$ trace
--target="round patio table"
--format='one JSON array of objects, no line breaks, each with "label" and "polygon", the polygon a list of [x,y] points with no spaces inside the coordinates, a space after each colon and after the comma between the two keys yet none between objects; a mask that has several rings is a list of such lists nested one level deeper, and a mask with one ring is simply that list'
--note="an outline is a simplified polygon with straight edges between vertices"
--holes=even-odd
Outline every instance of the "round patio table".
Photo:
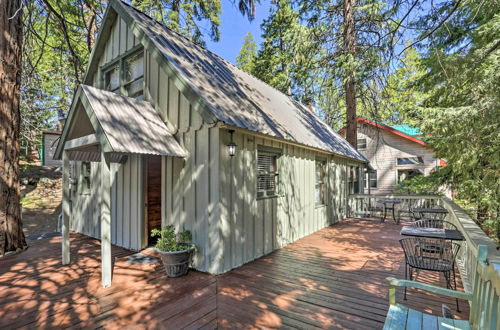
[{"label": "round patio table", "polygon": [[399,224],[399,219],[396,219],[395,214],[395,206],[396,204],[400,204],[403,201],[399,200],[390,199],[387,199],[383,200],[378,200],[377,203],[380,203],[384,205],[384,215],[381,222],[384,222],[386,218],[387,214],[387,210],[392,210],[392,212],[393,220],[397,223],[395,224]]}]

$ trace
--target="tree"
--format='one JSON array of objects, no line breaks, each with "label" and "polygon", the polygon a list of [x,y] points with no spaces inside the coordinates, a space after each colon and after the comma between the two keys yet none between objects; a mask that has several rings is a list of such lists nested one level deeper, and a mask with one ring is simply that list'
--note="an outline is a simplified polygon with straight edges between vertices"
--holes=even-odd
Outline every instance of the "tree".
[{"label": "tree", "polygon": [[415,48],[412,47],[405,50],[400,64],[388,76],[384,87],[380,92],[380,107],[377,112],[379,118],[373,118],[387,123],[396,124],[404,123],[411,125],[420,125],[419,121],[422,117],[422,106],[428,95],[421,86],[420,82],[425,75],[426,71],[422,64],[422,57]]},{"label": "tree", "polygon": [[[421,18],[415,26],[425,31],[417,40],[423,54],[422,64],[426,73],[419,83],[429,95],[423,103],[421,126],[427,134],[430,145],[436,152],[436,156],[447,160],[449,165],[439,171],[441,183],[452,184],[462,205],[474,209],[473,217],[488,231],[495,232],[500,241],[500,189],[498,183],[500,172],[500,88],[500,16],[495,1],[487,0],[482,2],[468,1],[461,2],[445,1],[436,10]],[[442,23],[445,17],[447,23]],[[427,31],[434,31],[430,35]]]},{"label": "tree", "polygon": [[356,144],[354,120],[358,113],[368,114],[373,118],[377,118],[387,77],[395,61],[394,48],[402,43],[401,36],[414,6],[415,1],[349,0],[296,0],[299,6],[300,18],[312,32],[309,37],[313,43],[317,44],[318,54],[316,66],[319,71],[315,73],[317,78],[314,90],[318,106],[321,110],[326,121],[337,129],[348,123],[349,141],[354,145]]},{"label": "tree", "polygon": [[250,31],[244,38],[244,42],[236,59],[237,66],[244,71],[248,73],[252,73],[254,66],[254,62],[257,55],[257,45]]},{"label": "tree", "polygon": [[262,24],[263,36],[263,43],[254,62],[253,73],[256,77],[287,94],[302,102],[308,102],[313,99],[312,84],[315,74],[314,62],[317,57],[315,45],[309,41],[310,30],[299,22],[299,12],[293,9],[289,0],[277,0],[269,16]]},{"label": "tree", "polygon": [[0,104],[0,197],[0,256],[9,251],[14,251],[26,248],[26,242],[22,228],[20,198],[19,169],[19,128],[20,122],[19,95],[21,80],[21,61],[22,27],[21,19],[22,11],[20,0],[12,0],[8,1],[0,1],[0,59],[0,93],[1,97]]},{"label": "tree", "polygon": [[[355,72],[353,67],[351,67],[346,70],[345,89],[346,115],[346,140],[353,146],[357,148],[356,97],[356,87]],[[348,62],[353,62],[356,54],[356,34],[354,17],[355,7],[355,0],[344,0],[343,17],[343,42],[344,52],[347,56]]]}]

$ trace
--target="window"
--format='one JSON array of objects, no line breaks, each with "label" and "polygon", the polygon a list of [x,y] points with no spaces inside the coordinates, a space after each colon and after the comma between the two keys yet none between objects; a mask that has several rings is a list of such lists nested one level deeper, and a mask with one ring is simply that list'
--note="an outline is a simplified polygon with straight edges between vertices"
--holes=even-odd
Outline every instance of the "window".
[{"label": "window", "polygon": [[123,94],[130,97],[143,100],[144,96],[143,92],[144,88],[144,59],[142,50],[128,56],[116,59],[111,66],[106,65],[107,69],[103,69],[104,89],[114,92]]},{"label": "window", "polygon": [[105,85],[105,89],[110,91],[115,92],[119,91],[120,87],[119,70],[118,65],[115,65],[115,66],[109,69],[104,73]]},{"label": "window", "polygon": [[81,194],[90,194],[91,182],[91,163],[89,162],[82,162],[81,165],[81,181],[82,179],[81,188]]},{"label": "window", "polygon": [[366,178],[364,184],[365,188],[369,188],[367,187],[373,188],[377,188],[377,171],[375,170],[371,171],[366,173]]},{"label": "window", "polygon": [[419,156],[415,157],[409,157],[397,158],[397,165],[409,165],[424,164],[423,158],[422,156]]},{"label": "window", "polygon": [[325,180],[326,166],[326,162],[322,161],[316,161],[315,174],[315,201],[316,205],[324,205],[325,203]]},{"label": "window", "polygon": [[277,175],[278,177],[277,161],[278,155],[273,153],[258,151],[257,168],[257,197],[267,197],[276,196],[277,192]]},{"label": "window", "polygon": [[358,138],[357,143],[358,150],[365,150],[367,145],[367,140],[365,139],[359,139]]},{"label": "window", "polygon": [[419,169],[407,169],[403,170],[397,170],[398,179],[398,183],[401,183],[402,181],[410,179],[416,176],[422,175],[424,174],[423,170]]},{"label": "window", "polygon": [[124,70],[124,86],[127,96],[138,99],[143,99],[143,91],[144,77],[143,79],[144,69],[143,56],[142,52],[125,59]]},{"label": "window", "polygon": [[348,177],[348,181],[349,185],[348,190],[349,188],[349,193],[354,194],[360,193],[359,192],[359,169],[358,167],[350,166],[349,168]]}]

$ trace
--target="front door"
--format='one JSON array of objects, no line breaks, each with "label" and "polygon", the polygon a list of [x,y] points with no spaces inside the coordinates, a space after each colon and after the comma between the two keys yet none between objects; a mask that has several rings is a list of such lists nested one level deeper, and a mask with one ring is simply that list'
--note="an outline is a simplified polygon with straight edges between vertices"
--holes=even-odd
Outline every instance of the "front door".
[{"label": "front door", "polygon": [[148,245],[152,245],[155,243],[156,239],[151,238],[150,234],[152,229],[159,229],[161,226],[161,156],[148,155],[146,168],[147,172],[147,221]]}]

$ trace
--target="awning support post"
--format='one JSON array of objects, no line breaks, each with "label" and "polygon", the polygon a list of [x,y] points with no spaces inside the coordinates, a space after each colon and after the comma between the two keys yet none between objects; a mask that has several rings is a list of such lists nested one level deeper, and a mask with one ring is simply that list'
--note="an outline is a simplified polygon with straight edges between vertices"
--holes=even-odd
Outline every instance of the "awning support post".
[{"label": "awning support post", "polygon": [[66,151],[63,151],[63,193],[62,204],[63,214],[61,231],[62,233],[62,264],[66,265],[70,263],[70,248],[69,229],[71,211],[70,208],[70,174],[69,176],[70,166],[69,159]]},{"label": "awning support post", "polygon": [[112,269],[111,238],[111,200],[110,196],[111,194],[112,180],[110,168],[110,163],[103,151],[101,154],[101,251],[102,283],[103,287],[107,287],[111,286],[112,278]]}]

